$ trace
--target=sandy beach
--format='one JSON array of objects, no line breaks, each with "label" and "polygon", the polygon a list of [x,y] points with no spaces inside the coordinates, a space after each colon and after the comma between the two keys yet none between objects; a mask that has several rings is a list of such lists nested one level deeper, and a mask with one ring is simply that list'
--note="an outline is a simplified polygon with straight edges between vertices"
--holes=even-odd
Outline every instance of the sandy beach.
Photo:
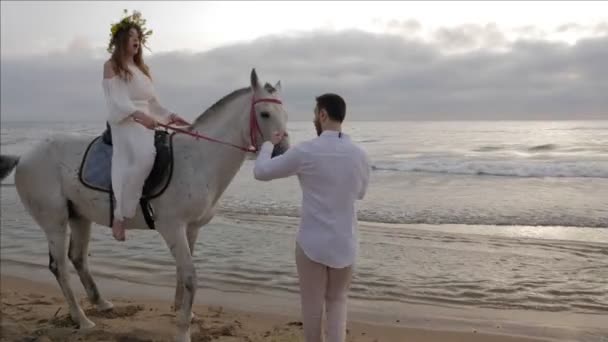
[{"label": "sandy beach", "polygon": [[[110,312],[98,312],[89,305],[79,291],[85,311],[98,326],[85,332],[77,330],[67,313],[65,303],[57,286],[36,282],[22,278],[3,274],[1,278],[2,318],[1,341],[131,341],[135,342],[152,341],[172,341],[175,316],[168,301],[152,300],[145,297],[126,299],[110,297],[116,307]],[[297,316],[240,311],[229,309],[219,306],[195,305],[196,318],[193,323],[193,341],[303,341],[300,322]],[[455,341],[522,342],[547,340],[513,336],[484,334],[475,331],[467,332],[442,331],[440,326],[435,330],[428,330],[355,322],[348,322],[348,341],[358,342],[373,341],[417,341],[424,342]]]}]

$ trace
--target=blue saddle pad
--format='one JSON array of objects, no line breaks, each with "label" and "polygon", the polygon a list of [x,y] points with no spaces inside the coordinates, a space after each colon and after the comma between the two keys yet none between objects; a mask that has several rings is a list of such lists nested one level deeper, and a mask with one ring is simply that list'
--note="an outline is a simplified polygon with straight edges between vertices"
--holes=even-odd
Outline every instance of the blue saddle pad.
[{"label": "blue saddle pad", "polygon": [[111,181],[111,171],[112,155],[113,149],[111,145],[105,144],[100,135],[94,139],[90,144],[83,158],[80,173],[81,182],[88,187],[99,191],[110,192],[112,184]]},{"label": "blue saddle pad", "polygon": [[[155,229],[153,209],[148,201],[163,194],[169,185],[172,177],[173,165],[172,135],[165,131],[159,130],[155,132],[154,142],[156,154],[152,170],[145,180],[140,201],[144,218],[149,228]],[[112,181],[111,172],[113,148],[111,144],[111,136],[109,124],[108,127],[104,133],[91,141],[84,154],[79,172],[80,181],[87,187],[96,190],[112,194]],[[114,200],[111,195],[110,200],[110,213],[109,226],[113,221],[113,205]]]}]

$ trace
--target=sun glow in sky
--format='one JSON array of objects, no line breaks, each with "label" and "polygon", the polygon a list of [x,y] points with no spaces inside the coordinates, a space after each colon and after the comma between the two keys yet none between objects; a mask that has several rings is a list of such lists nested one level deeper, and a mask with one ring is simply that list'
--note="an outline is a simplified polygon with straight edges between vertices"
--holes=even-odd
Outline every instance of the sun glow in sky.
[{"label": "sun glow in sky", "polygon": [[96,50],[106,47],[110,24],[118,20],[123,8],[140,10],[154,33],[150,43],[153,52],[180,51],[202,51],[228,44],[247,41],[269,35],[289,35],[314,31],[333,31],[347,29],[357,29],[370,32],[399,34],[418,39],[430,40],[438,29],[470,25],[498,28],[509,41],[521,37],[575,42],[581,36],[600,35],[603,31],[600,23],[608,21],[608,2],[443,2],[377,1],[373,2],[353,1],[290,1],[162,2],[158,1],[142,2],[19,2],[1,1],[2,55],[42,54],[68,48],[75,45]]}]

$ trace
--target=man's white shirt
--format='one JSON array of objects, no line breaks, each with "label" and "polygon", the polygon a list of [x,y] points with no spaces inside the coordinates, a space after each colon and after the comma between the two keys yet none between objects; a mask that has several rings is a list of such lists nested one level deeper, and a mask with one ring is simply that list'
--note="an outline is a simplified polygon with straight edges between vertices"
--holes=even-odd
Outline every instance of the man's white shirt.
[{"label": "man's white shirt", "polygon": [[326,130],[319,137],[299,144],[291,148],[283,155],[271,158],[274,146],[268,141],[263,144],[255,163],[254,174],[256,179],[265,181],[297,175],[302,191],[301,221],[297,236],[297,242],[305,253],[311,260],[333,268],[342,268],[354,265],[358,248],[358,229],[355,202],[365,197],[370,175],[370,167],[368,157],[362,149],[352,142],[348,135],[335,131]]}]

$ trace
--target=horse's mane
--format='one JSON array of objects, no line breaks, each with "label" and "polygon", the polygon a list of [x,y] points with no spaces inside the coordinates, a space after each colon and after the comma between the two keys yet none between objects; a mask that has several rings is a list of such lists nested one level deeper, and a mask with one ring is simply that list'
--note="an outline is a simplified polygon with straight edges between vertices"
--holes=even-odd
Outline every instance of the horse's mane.
[{"label": "horse's mane", "polygon": [[196,118],[192,124],[194,126],[202,122],[206,118],[207,118],[214,112],[219,112],[221,108],[223,108],[226,104],[243,95],[251,91],[251,87],[245,87],[247,88],[242,88],[235,90],[227,95],[223,97],[212,105],[206,110]]},{"label": "horse's mane", "polygon": [[[243,95],[251,92],[251,87],[246,87],[235,90],[227,95],[223,97],[212,105],[194,120],[191,126],[192,127],[200,123],[205,119],[210,117],[212,113],[220,112],[223,107],[230,102]],[[264,86],[264,89],[271,94],[276,92],[276,89],[270,84],[266,83]]]}]

